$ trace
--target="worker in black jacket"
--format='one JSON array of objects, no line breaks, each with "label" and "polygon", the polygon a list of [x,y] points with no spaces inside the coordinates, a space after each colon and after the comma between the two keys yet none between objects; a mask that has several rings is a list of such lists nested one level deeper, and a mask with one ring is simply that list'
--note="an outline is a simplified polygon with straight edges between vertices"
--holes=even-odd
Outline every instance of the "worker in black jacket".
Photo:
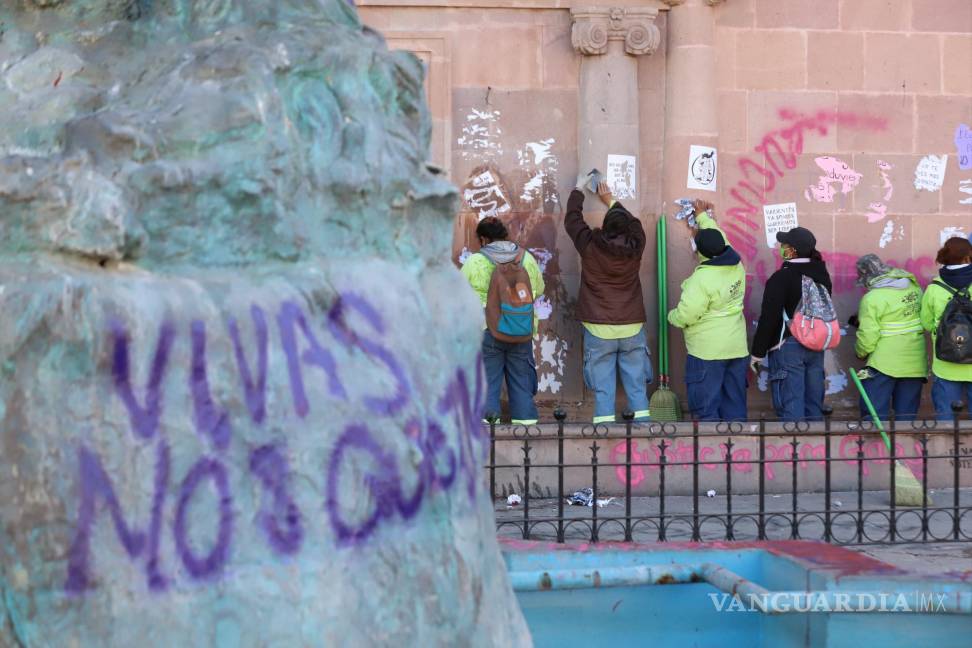
[{"label": "worker in black jacket", "polygon": [[807,349],[792,337],[784,322],[784,309],[788,320],[792,318],[802,296],[802,277],[807,276],[832,293],[832,282],[822,257],[816,249],[816,239],[808,229],[798,227],[786,232],[779,232],[776,236],[784,264],[769,279],[765,286],[760,317],[752,345],[751,366],[755,372],[768,357],[768,369],[773,405],[778,417],[783,420],[819,420],[822,416],[822,408],[825,389],[824,352]]}]

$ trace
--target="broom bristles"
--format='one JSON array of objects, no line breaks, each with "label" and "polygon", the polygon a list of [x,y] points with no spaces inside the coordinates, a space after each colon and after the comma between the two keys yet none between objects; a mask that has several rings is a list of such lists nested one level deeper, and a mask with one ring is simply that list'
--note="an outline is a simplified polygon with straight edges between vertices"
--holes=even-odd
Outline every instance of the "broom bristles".
[{"label": "broom bristles", "polygon": [[652,395],[649,402],[651,420],[663,422],[675,422],[679,420],[681,410],[677,395],[669,389],[667,385],[661,385]]},{"label": "broom bristles", "polygon": [[[923,491],[922,486],[910,469],[899,461],[896,461],[895,482],[895,505],[900,506],[922,507],[923,503]],[[931,498],[926,494],[924,497],[926,504],[931,505]]]}]

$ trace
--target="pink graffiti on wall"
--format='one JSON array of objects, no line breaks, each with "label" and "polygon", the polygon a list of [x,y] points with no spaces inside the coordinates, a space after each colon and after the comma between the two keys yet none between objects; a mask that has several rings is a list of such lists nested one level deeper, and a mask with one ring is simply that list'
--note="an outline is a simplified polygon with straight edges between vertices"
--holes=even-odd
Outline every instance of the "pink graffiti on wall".
[{"label": "pink graffiti on wall", "polygon": [[[631,486],[636,487],[647,479],[646,471],[659,472],[661,468],[662,451],[660,446],[653,444],[647,449],[639,450],[638,441],[632,440],[631,445],[631,462],[644,465],[631,466]],[[765,459],[768,463],[763,466],[766,480],[774,481],[777,476],[777,471],[791,466],[794,458],[794,448],[791,442],[775,444],[769,443],[765,445]],[[798,470],[808,471],[812,468],[822,471],[826,462],[826,444],[801,443],[796,455]],[[666,447],[664,454],[668,470],[690,471],[692,467],[693,447],[691,443],[679,441]],[[871,474],[871,465],[886,465],[890,463],[890,455],[882,439],[873,439],[864,443],[862,448],[864,460],[861,466],[862,473],[865,477]],[[699,460],[701,469],[712,472],[719,470],[725,472],[727,464],[714,462],[727,462],[729,454],[728,445],[722,442],[718,447],[706,446],[699,448]],[[858,435],[847,435],[842,438],[832,458],[851,466],[856,470],[858,462]],[[739,448],[732,451],[732,472],[742,474],[753,473],[757,468],[758,450]],[[915,440],[910,456],[906,456],[905,446],[900,443],[895,444],[897,458],[921,480],[923,474],[921,442]],[[622,440],[611,449],[611,461],[616,464],[625,462],[628,442]],[[626,466],[620,465],[615,467],[616,478],[623,487],[627,482]]]},{"label": "pink graffiti on wall", "polygon": [[726,212],[729,219],[722,225],[731,243],[746,259],[751,261],[757,256],[761,213],[767,194],[775,188],[778,179],[797,166],[798,156],[803,153],[805,135],[815,133],[821,136],[827,135],[830,128],[836,125],[858,130],[883,131],[887,129],[887,119],[870,115],[823,110],[808,115],[784,107],[779,112],[779,117],[787,124],[781,128],[768,132],[754,149],[757,156],[741,158],[738,163],[744,179],[736,183],[730,191],[732,205]]}]

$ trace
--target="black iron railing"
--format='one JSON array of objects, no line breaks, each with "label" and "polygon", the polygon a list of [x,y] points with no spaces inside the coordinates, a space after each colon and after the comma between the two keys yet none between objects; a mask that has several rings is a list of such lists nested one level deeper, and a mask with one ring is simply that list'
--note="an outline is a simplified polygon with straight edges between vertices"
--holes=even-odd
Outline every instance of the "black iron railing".
[{"label": "black iron railing", "polygon": [[[489,424],[490,456],[486,468],[500,535],[558,541],[710,541],[808,539],[851,545],[917,542],[972,541],[972,423],[957,406],[953,421],[923,420],[885,423],[890,449],[870,420],[836,419],[828,412],[822,422],[668,423],[635,424],[628,415],[623,423],[610,425],[570,424],[559,410],[554,423],[531,426]],[[910,506],[900,503],[906,493],[911,496]]]}]

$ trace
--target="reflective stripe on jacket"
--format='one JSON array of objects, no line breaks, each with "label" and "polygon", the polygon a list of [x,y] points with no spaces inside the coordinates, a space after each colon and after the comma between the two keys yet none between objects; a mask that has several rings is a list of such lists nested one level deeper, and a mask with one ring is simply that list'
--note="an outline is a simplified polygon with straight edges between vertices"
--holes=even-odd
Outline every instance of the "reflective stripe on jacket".
[{"label": "reflective stripe on jacket", "polygon": [[[688,353],[703,360],[725,360],[749,356],[743,310],[746,287],[745,268],[741,262],[730,265],[711,265],[704,256],[699,255],[703,261],[682,284],[682,292],[678,305],[668,315],[668,321],[674,326],[684,329],[685,340]],[[697,217],[700,229],[719,229],[714,220],[705,213]]]},{"label": "reflective stripe on jacket", "polygon": [[856,338],[855,351],[860,358],[867,358],[867,364],[882,373],[895,378],[922,378],[927,376],[927,357],[925,337],[920,317],[921,299],[921,289],[913,274],[900,270],[895,270],[871,282],[871,288],[861,300],[858,315],[860,323]]}]

